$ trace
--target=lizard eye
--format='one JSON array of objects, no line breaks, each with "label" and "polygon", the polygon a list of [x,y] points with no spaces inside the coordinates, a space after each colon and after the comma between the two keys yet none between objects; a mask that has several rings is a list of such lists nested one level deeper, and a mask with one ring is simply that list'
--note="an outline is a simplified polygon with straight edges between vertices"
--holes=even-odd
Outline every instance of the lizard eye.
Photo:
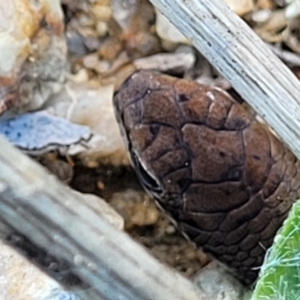
[{"label": "lizard eye", "polygon": [[140,161],[137,155],[133,153],[132,157],[135,168],[136,173],[142,185],[150,192],[157,195],[162,193],[162,189],[161,187],[155,178],[152,177],[149,173],[144,167]]}]

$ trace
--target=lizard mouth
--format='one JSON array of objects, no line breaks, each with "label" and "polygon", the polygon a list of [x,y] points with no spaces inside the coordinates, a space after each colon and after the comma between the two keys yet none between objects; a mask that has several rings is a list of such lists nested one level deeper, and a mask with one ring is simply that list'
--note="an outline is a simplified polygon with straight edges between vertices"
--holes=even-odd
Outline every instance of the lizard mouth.
[{"label": "lizard mouth", "polygon": [[155,196],[161,195],[163,192],[162,188],[158,182],[146,169],[143,165],[138,156],[134,151],[131,151],[131,155],[133,164],[135,169],[135,171],[140,182],[148,192]]}]

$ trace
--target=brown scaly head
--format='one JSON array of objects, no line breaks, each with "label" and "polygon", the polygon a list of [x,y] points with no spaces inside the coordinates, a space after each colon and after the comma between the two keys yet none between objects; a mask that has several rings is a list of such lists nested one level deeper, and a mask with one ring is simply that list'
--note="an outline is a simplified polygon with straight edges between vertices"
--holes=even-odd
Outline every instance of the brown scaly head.
[{"label": "brown scaly head", "polygon": [[206,252],[231,269],[240,279],[248,284],[254,283],[267,249],[271,246],[276,232],[281,225],[293,203],[300,194],[300,163],[296,158],[270,131],[266,125],[260,123],[246,110],[223,91],[189,81],[147,71],[138,71],[128,78],[114,98],[115,112],[136,172],[142,185],[156,200],[161,207],[176,221],[180,230]]}]

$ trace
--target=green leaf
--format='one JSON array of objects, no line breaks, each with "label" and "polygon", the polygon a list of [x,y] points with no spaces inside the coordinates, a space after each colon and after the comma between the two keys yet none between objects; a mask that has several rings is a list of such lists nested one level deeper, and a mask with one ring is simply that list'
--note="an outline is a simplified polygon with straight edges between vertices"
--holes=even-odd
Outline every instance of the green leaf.
[{"label": "green leaf", "polygon": [[275,238],[272,246],[268,251],[261,269],[258,282],[252,295],[251,300],[300,300],[300,201],[298,200],[293,206],[289,214],[282,227],[278,232]]}]

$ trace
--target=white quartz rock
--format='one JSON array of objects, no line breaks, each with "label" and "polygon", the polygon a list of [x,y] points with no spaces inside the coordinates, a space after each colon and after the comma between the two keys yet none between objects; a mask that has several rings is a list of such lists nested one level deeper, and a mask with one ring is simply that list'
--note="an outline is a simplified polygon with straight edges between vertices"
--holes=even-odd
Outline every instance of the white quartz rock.
[{"label": "white quartz rock", "polygon": [[101,216],[108,222],[116,228],[120,230],[124,230],[124,221],[122,217],[104,200],[99,197],[92,194],[85,194],[79,193],[74,191],[74,193],[80,194],[84,198],[86,202],[97,214]]},{"label": "white quartz rock", "polygon": [[[100,86],[96,88],[90,88],[83,84],[77,84],[69,82],[64,90],[59,94],[54,96],[47,104],[47,110],[51,113],[66,119],[74,123],[87,126],[91,129],[93,136],[87,143],[85,151],[79,155],[84,164],[90,167],[96,166],[99,162],[104,163],[108,163],[116,165],[129,163],[127,153],[120,135],[119,128],[115,117],[112,98],[114,90],[113,85],[104,86]],[[72,149],[67,153],[72,155]],[[76,151],[75,147],[74,145],[74,151]]]},{"label": "white quartz rock", "polygon": [[175,43],[179,43],[190,44],[189,40],[165,17],[158,9],[154,9],[156,10],[156,31],[160,38]]},{"label": "white quartz rock", "polygon": [[242,16],[250,12],[254,9],[254,1],[252,0],[225,0],[225,2],[234,12],[240,16]]},{"label": "white quartz rock", "polygon": [[64,33],[63,15],[59,0],[41,0],[37,1],[25,0],[11,0],[9,1],[0,1],[0,83],[1,87],[0,114],[10,109],[22,112],[39,108],[45,103],[53,92],[58,92],[62,86],[64,79],[66,63],[66,45]]},{"label": "white quartz rock", "polygon": [[223,267],[218,264],[217,262],[213,261],[201,270],[199,274],[195,277],[193,281],[198,288],[199,288],[204,299],[225,300],[249,300],[251,296],[250,290],[248,290],[235,278]]}]

